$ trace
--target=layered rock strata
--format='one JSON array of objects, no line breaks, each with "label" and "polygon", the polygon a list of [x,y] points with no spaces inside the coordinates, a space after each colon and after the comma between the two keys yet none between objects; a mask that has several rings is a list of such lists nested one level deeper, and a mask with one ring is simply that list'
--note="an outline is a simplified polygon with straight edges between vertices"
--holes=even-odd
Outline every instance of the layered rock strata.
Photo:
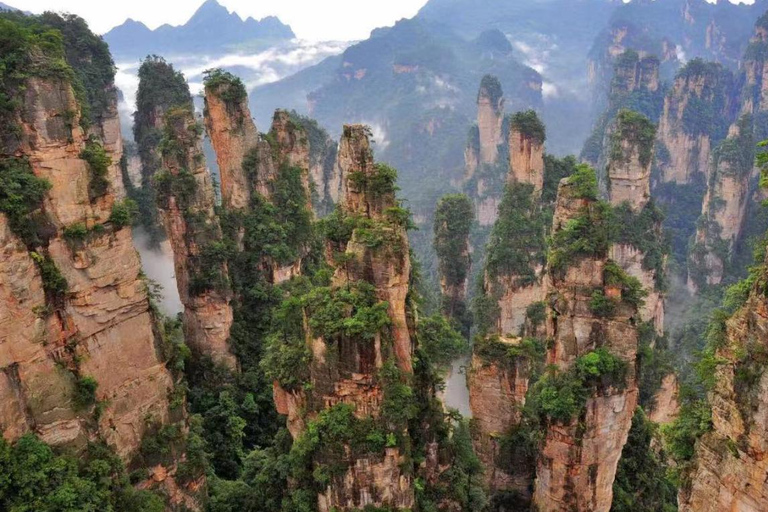
[{"label": "layered rock strata", "polygon": [[[627,438],[638,397],[635,369],[637,346],[636,309],[621,299],[622,294],[609,279],[606,270],[610,264],[607,253],[578,257],[561,268],[550,267],[552,283],[549,291],[551,312],[547,321],[547,334],[553,340],[547,356],[548,363],[556,366],[559,372],[567,372],[578,358],[598,349],[602,349],[625,362],[627,371],[620,381],[599,383],[590,389],[584,408],[571,421],[549,420],[537,464],[534,503],[540,510],[557,511],[609,511],[612,503],[612,488],[619,458]],[[601,222],[599,202],[583,195],[571,181],[565,178],[560,184],[553,226],[553,235],[573,225],[574,220],[587,215],[595,222]],[[610,314],[601,314],[595,309],[594,298],[596,293],[613,300],[614,308]]]}]

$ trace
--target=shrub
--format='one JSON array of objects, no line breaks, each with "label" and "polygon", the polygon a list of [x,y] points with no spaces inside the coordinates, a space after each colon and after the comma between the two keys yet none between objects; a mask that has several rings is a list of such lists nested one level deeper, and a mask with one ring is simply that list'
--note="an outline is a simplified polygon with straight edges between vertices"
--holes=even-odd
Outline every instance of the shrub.
[{"label": "shrub", "polygon": [[539,144],[543,144],[546,139],[546,132],[545,127],[534,110],[525,110],[527,111],[518,112],[513,115],[511,121],[512,128],[530,138]]},{"label": "shrub", "polygon": [[45,220],[41,218],[43,214],[38,211],[42,206],[45,195],[52,186],[48,181],[35,176],[27,160],[14,158],[0,158],[0,211],[8,217],[11,230],[28,245],[35,245],[42,242],[40,226]]},{"label": "shrub", "polygon": [[568,182],[572,187],[573,193],[575,197],[593,200],[597,200],[598,196],[598,184],[596,175],[594,170],[586,164],[579,164],[569,178]]},{"label": "shrub", "polygon": [[79,377],[76,381],[73,399],[76,406],[80,408],[87,408],[96,403],[96,391],[98,387],[98,382],[93,377],[87,376]]},{"label": "shrub", "polygon": [[49,256],[43,256],[35,252],[31,252],[30,255],[37,265],[40,271],[44,289],[46,292],[48,299],[54,302],[60,302],[68,290],[68,284],[66,280],[59,270],[57,266]]},{"label": "shrub", "polygon": [[107,153],[101,143],[92,138],[88,140],[85,147],[80,154],[80,158],[87,162],[90,170],[89,191],[89,198],[93,200],[106,194],[110,185],[108,177],[109,167],[112,163],[111,157]]},{"label": "shrub", "polygon": [[448,321],[440,314],[433,314],[435,315],[420,318],[417,324],[417,338],[419,347],[426,353],[432,363],[439,366],[449,364],[460,355],[464,353],[468,350],[468,344],[466,339],[452,327]]},{"label": "shrub", "polygon": [[116,229],[131,225],[135,217],[138,213],[138,206],[136,202],[131,199],[127,199],[113,204],[109,220]]},{"label": "shrub", "polygon": [[89,231],[85,224],[81,222],[79,222],[66,227],[65,227],[63,231],[63,235],[67,240],[72,241],[83,241],[88,236]]}]

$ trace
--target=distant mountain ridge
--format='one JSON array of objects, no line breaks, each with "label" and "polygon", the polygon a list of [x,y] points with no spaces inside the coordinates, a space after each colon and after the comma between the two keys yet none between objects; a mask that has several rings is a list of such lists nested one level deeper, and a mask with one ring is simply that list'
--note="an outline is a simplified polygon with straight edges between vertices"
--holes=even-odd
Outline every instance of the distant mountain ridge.
[{"label": "distant mountain ridge", "polygon": [[261,47],[293,39],[295,35],[290,27],[280,21],[277,17],[271,16],[259,20],[249,17],[244,20],[235,12],[231,12],[215,0],[207,0],[184,25],[174,26],[165,24],[152,31],[143,23],[130,19],[106,33],[103,37],[110,47],[112,54],[117,58],[140,58],[152,53],[168,55],[205,52],[211,54],[216,54],[231,51],[237,46]]}]

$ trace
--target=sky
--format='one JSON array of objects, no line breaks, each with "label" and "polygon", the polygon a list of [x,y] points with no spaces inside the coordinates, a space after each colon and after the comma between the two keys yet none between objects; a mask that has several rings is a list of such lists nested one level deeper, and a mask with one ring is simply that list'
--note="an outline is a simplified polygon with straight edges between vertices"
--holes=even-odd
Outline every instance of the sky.
[{"label": "sky", "polygon": [[[393,25],[396,20],[413,17],[427,0],[218,0],[221,4],[245,18],[251,16],[258,19],[271,15],[277,16],[285,23],[289,24],[299,38],[313,41],[330,40],[354,40],[365,39],[374,28]],[[152,29],[164,23],[175,25],[184,24],[204,1],[202,0],[130,0],[126,1],[92,0],[2,0],[8,4],[20,9],[38,13],[48,10],[70,12],[85,18],[94,32],[103,33],[129,18],[142,22]]]}]

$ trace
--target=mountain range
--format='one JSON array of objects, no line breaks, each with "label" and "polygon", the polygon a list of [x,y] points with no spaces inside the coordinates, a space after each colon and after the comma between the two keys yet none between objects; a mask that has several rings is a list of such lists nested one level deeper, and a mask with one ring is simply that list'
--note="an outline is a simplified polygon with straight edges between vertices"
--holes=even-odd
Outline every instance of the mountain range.
[{"label": "mountain range", "polygon": [[130,19],[103,35],[115,59],[142,58],[149,54],[159,54],[170,56],[201,52],[211,55],[223,54],[237,50],[258,50],[293,39],[295,35],[290,27],[280,21],[277,17],[269,16],[259,20],[249,17],[244,20],[235,12],[231,12],[215,0],[207,0],[184,25],[176,26],[165,24],[153,30],[140,22]]}]

